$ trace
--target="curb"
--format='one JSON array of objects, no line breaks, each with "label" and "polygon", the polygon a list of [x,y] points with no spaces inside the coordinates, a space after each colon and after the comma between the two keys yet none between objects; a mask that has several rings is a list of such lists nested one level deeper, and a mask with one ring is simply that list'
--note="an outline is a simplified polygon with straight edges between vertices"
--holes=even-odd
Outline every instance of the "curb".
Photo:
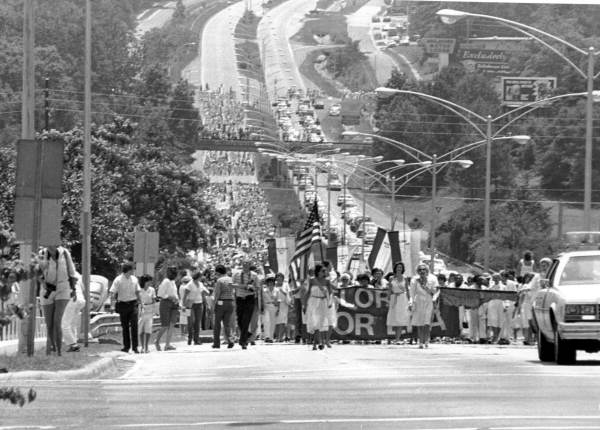
[{"label": "curb", "polygon": [[119,354],[113,356],[101,358],[89,364],[82,368],[78,369],[59,371],[23,371],[11,373],[0,374],[0,383],[7,382],[14,380],[61,380],[84,379],[92,378],[101,374],[113,367],[117,365],[116,360],[123,355]]}]

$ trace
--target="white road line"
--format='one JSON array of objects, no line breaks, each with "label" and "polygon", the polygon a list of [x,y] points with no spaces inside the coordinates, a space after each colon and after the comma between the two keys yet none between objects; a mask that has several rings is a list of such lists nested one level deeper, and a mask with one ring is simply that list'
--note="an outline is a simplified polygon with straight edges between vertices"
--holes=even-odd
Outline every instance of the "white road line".
[{"label": "white road line", "polygon": [[38,429],[42,430],[49,429],[55,429],[58,427],[52,426],[48,426],[28,425],[20,425],[18,426],[0,426],[0,430],[8,430],[29,429]]},{"label": "white road line", "polygon": [[[369,418],[350,418],[330,419],[326,418],[318,419],[280,420],[264,421],[265,424],[273,425],[282,424],[317,424],[374,423],[443,422],[475,421],[488,420],[534,420],[538,421],[542,420],[547,421],[581,420],[585,421],[590,420],[600,421],[600,415],[590,416],[542,416],[512,415],[503,416],[499,415],[493,416],[477,416],[421,417]],[[120,424],[112,425],[113,428],[136,428],[165,427],[174,426],[181,427],[225,425],[230,426],[240,426],[245,424],[260,425],[262,421],[208,421],[204,422],[182,423],[181,422],[165,423],[156,423]],[[542,427],[537,426],[535,427],[497,427],[489,429],[497,430],[501,429],[512,430],[534,430],[557,429],[591,429],[598,428],[598,426],[560,426],[550,427],[546,426]],[[443,430],[449,430],[452,428],[443,428]],[[458,430],[456,427],[451,429]]]},{"label": "white road line", "polygon": [[508,427],[491,427],[487,430],[550,430],[559,429],[564,430],[587,429],[596,429],[596,430],[600,428],[600,426],[597,425],[593,426],[542,426],[544,427],[538,426],[530,426]]}]

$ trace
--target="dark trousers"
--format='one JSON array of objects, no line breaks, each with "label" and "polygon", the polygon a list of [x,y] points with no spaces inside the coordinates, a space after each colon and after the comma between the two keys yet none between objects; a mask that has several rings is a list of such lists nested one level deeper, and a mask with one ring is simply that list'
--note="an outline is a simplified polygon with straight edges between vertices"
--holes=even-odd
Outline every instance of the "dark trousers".
[{"label": "dark trousers", "polygon": [[192,305],[190,311],[190,315],[188,318],[188,341],[192,340],[196,343],[200,343],[200,337],[199,339],[201,321],[203,317],[204,309],[204,303],[196,303]]},{"label": "dark trousers", "polygon": [[294,304],[293,304],[296,315],[295,328],[296,326],[296,340],[298,341],[302,339],[306,339],[306,333],[305,326],[303,326],[302,311],[303,311],[302,304],[302,300],[298,298],[294,298]]},{"label": "dark trousers", "polygon": [[255,300],[254,296],[248,296],[244,298],[236,298],[236,312],[239,330],[240,332],[240,337],[239,341],[240,345],[247,345],[249,336],[250,335],[249,328],[250,324],[253,314],[255,306]]},{"label": "dark trousers", "polygon": [[213,345],[219,348],[220,344],[221,322],[223,324],[225,332],[225,336],[228,343],[232,342],[231,341],[231,320],[232,318],[234,305],[232,300],[224,300],[220,306],[216,301],[215,304],[214,319],[213,332]]},{"label": "dark trousers", "polygon": [[116,311],[119,315],[122,329],[123,345],[125,350],[134,349],[132,350],[137,350],[138,344],[138,311],[137,300],[125,302],[117,302],[115,308]]}]

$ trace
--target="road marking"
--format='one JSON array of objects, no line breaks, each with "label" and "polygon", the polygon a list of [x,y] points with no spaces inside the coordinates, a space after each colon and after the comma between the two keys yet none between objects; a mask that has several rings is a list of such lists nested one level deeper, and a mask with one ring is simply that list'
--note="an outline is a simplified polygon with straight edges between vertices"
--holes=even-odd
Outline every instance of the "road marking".
[{"label": "road marking", "polygon": [[[506,416],[500,416],[428,417],[368,418],[343,418],[337,419],[333,418],[265,421],[213,421],[186,423],[177,422],[169,423],[153,423],[119,424],[112,425],[113,428],[147,428],[170,427],[174,426],[181,427],[206,426],[247,426],[293,424],[327,424],[372,423],[391,423],[414,422],[445,422],[468,421],[491,420],[534,420],[538,421],[542,420],[546,421],[567,420],[600,420],[600,415],[592,416],[520,416],[508,415]],[[599,426],[558,426],[550,427],[546,426],[542,427],[524,427],[498,427],[490,428],[490,430],[535,430],[558,429],[574,430],[579,429],[597,429]],[[447,427],[437,430],[468,430],[464,428],[454,428]]]},{"label": "road marking", "polygon": [[558,429],[563,430],[586,429],[594,429],[598,430],[599,426],[545,426],[541,427],[537,426],[537,427],[530,426],[526,427],[521,426],[517,427],[490,427],[489,430],[551,430]]},{"label": "road marking", "polygon": [[0,426],[0,430],[7,430],[28,429],[43,429],[41,430],[48,429],[54,429],[58,427],[52,426],[46,426],[26,425],[20,425],[18,426]]}]

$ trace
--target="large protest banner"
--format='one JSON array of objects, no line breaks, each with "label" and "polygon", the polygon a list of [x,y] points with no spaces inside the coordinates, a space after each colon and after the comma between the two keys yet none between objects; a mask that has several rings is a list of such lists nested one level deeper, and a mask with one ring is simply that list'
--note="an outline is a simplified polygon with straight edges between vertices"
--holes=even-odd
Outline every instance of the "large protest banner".
[{"label": "large protest banner", "polygon": [[[387,327],[386,323],[389,301],[389,294],[387,290],[371,288],[351,287],[339,290],[341,302],[338,311],[337,327],[332,335],[334,339],[347,340],[380,340],[394,337],[394,332]],[[480,290],[461,288],[440,288],[440,300],[451,306],[477,307],[490,300],[495,299],[515,301],[518,293],[510,291]],[[431,328],[431,334],[432,338],[448,335],[446,331],[447,324],[443,321],[440,312],[434,312]],[[451,322],[448,326],[454,326]]]}]

